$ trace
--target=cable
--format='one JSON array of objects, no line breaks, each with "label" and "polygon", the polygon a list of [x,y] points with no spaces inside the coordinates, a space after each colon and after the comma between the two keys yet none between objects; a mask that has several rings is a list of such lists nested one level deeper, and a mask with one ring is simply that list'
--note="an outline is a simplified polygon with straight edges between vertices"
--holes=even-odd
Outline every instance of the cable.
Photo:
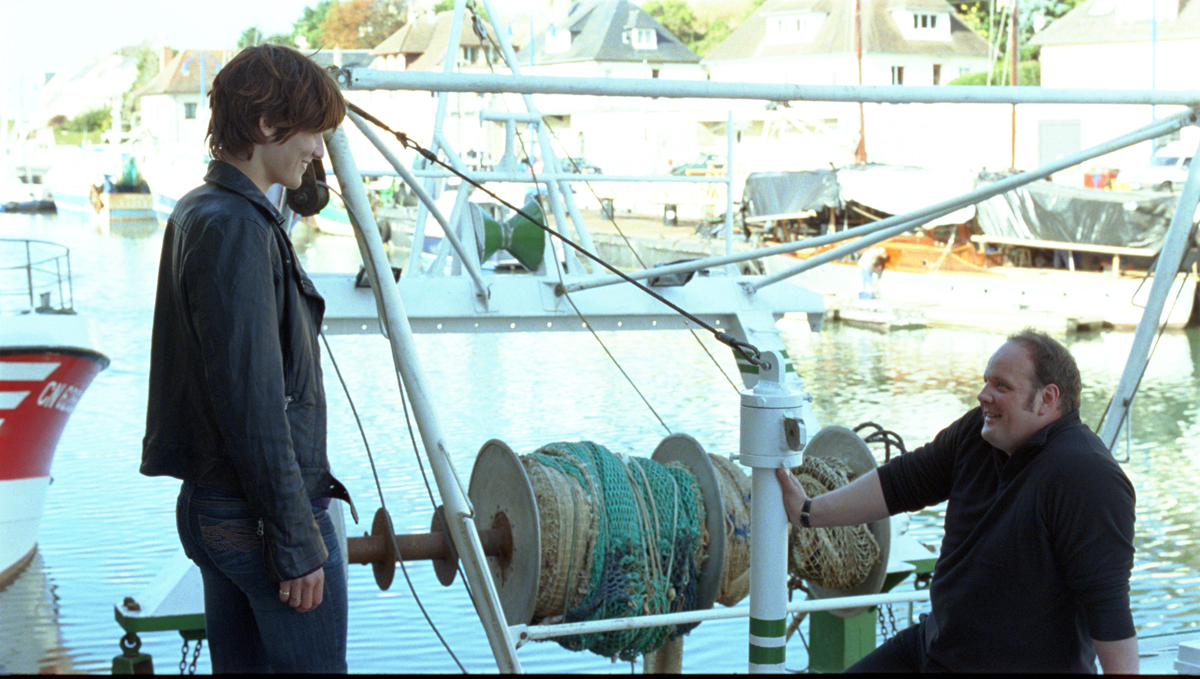
[{"label": "cable", "polygon": [[[325,346],[327,354],[345,393],[362,438],[372,470],[381,505],[388,520],[388,533],[394,552],[398,557],[402,572],[418,607],[440,642],[462,672],[466,672],[465,668],[456,656],[440,632],[423,605],[408,573],[403,559],[399,558],[400,552],[395,536],[395,532],[391,522],[390,515],[387,511],[385,500],[377,470],[362,423],[346,383],[334,356],[324,332],[319,333]],[[422,465],[422,477],[426,476]],[[406,405],[405,405],[406,420],[408,416]]]}]

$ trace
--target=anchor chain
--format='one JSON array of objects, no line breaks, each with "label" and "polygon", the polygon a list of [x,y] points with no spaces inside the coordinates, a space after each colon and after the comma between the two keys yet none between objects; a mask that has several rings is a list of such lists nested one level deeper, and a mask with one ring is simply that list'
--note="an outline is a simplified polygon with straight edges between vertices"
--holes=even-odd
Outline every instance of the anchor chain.
[{"label": "anchor chain", "polygon": [[[890,638],[895,636],[898,632],[892,604],[885,604],[887,605],[877,607],[877,616],[881,635],[883,640],[886,641]],[[884,615],[884,608],[888,609],[886,622]]]},{"label": "anchor chain", "polygon": [[196,668],[203,644],[203,638],[197,639],[196,644],[192,653],[190,664],[188,663],[189,641],[185,638],[182,643],[181,653],[182,657],[179,666],[180,675],[188,674],[193,676],[196,672]]}]

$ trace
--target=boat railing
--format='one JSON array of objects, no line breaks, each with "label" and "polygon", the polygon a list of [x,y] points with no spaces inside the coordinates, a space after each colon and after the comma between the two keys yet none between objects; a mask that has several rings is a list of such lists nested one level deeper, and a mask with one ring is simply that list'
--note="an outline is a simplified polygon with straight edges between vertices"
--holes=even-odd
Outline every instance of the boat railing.
[{"label": "boat railing", "polygon": [[0,314],[27,313],[50,313],[69,314],[74,313],[69,248],[58,243],[31,239],[0,239]]}]

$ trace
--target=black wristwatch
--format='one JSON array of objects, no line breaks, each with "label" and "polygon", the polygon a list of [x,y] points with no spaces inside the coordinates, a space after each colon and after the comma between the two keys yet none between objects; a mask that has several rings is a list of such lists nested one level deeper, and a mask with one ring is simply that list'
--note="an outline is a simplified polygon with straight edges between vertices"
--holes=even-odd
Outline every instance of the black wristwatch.
[{"label": "black wristwatch", "polygon": [[801,513],[800,514],[800,522],[803,527],[807,528],[811,528],[810,519],[810,513],[812,502],[812,498],[806,498],[803,504]]}]

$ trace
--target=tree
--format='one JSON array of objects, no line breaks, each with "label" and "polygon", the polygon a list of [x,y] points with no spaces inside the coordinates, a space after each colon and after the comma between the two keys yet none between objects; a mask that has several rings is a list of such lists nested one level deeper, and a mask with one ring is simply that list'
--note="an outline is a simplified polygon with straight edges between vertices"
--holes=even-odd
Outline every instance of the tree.
[{"label": "tree", "polygon": [[253,26],[243,31],[237,43],[237,47],[239,50],[261,44],[263,41],[263,33],[257,26]]},{"label": "tree", "polygon": [[685,0],[647,0],[643,6],[643,10],[662,25],[682,42],[691,49],[703,40],[707,32],[708,26],[701,25],[691,8]]},{"label": "tree", "polygon": [[405,24],[406,4],[404,0],[334,0],[327,8],[319,27],[319,36],[313,46],[352,48],[373,48],[401,28]]},{"label": "tree", "polygon": [[140,97],[135,97],[134,93],[138,91],[159,73],[159,52],[153,48],[149,42],[144,42],[137,49],[137,74],[129,89],[122,96],[122,115],[124,119],[129,120],[134,112],[140,110]]},{"label": "tree", "polygon": [[298,37],[303,37],[307,46],[318,47],[322,45],[320,28],[330,7],[334,0],[321,0],[315,8],[304,7],[302,17],[293,23],[294,35]]}]

